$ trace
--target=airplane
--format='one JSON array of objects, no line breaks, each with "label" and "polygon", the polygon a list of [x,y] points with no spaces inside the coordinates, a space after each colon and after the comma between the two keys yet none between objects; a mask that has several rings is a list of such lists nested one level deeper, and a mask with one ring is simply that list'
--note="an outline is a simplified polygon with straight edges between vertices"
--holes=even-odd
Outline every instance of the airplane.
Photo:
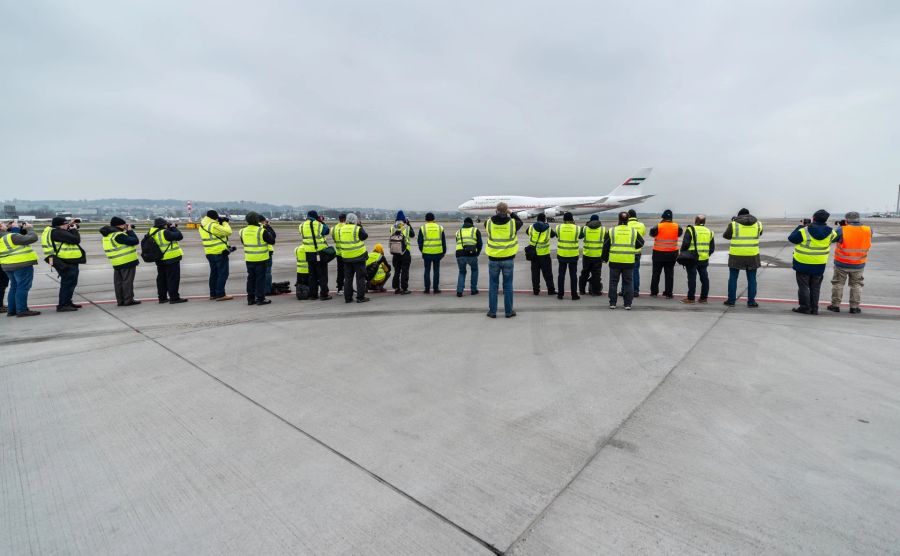
[{"label": "airplane", "polygon": [[568,212],[577,215],[591,214],[620,208],[641,203],[655,195],[642,195],[642,184],[650,174],[653,168],[641,168],[631,177],[607,195],[603,196],[569,197],[533,197],[509,195],[477,196],[458,206],[458,210],[471,216],[488,217],[494,215],[496,205],[501,201],[507,203],[511,212],[515,213],[523,220],[535,217],[542,213],[550,219]]}]

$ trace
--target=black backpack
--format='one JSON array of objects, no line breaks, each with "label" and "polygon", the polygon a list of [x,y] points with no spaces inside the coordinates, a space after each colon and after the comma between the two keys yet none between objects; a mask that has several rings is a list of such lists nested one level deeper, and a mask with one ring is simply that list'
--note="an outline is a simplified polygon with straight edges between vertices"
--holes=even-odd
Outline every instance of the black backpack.
[{"label": "black backpack", "polygon": [[161,232],[163,230],[158,230],[152,234],[145,234],[144,238],[141,241],[141,257],[145,263],[154,263],[162,260],[164,253],[157,242],[155,241],[153,236]]}]

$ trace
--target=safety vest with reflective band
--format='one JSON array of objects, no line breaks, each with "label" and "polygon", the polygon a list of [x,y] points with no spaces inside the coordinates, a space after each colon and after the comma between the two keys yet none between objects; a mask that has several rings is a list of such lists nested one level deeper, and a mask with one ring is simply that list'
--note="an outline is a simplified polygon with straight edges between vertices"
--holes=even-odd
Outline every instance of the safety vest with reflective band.
[{"label": "safety vest with reflective band", "polygon": [[[299,232],[304,246],[308,252],[316,252],[321,251],[327,248],[327,244],[322,234],[323,224],[320,222],[312,220],[307,220],[299,226]],[[334,249],[337,253],[337,248]]]},{"label": "safety vest with reflective band", "polygon": [[0,264],[16,264],[34,262],[38,261],[38,255],[30,245],[18,245],[13,243],[11,237],[14,233],[8,233],[0,239]]},{"label": "safety vest with reflective band", "polygon": [[806,228],[801,228],[800,231],[802,241],[794,247],[793,259],[799,263],[811,265],[826,265],[830,249],[830,244],[837,234],[833,229],[827,238],[819,239],[814,239]]},{"label": "safety vest with reflective band", "polygon": [[516,223],[511,219],[504,224],[496,224],[491,220],[486,221],[486,229],[488,237],[485,251],[488,257],[503,258],[511,257],[515,256],[518,251],[518,242],[516,234]]},{"label": "safety vest with reflective band", "polygon": [[638,236],[638,231],[634,226],[624,225],[616,225],[609,233],[610,240],[609,263],[633,264],[636,260],[636,240]]},{"label": "safety vest with reflective band", "polygon": [[433,222],[427,222],[422,226],[423,239],[422,254],[438,254],[442,253],[442,245],[441,236],[444,230],[443,226]]},{"label": "safety vest with reflective band", "polygon": [[584,257],[591,257],[600,258],[602,255],[603,245],[606,234],[606,229],[602,227],[594,228],[584,227],[583,252]]},{"label": "safety vest with reflective band", "polygon": [[336,256],[340,257],[342,256],[341,245],[341,241],[339,232],[341,228],[346,224],[339,222],[333,226],[331,233],[333,239]]},{"label": "safety vest with reflective band", "polygon": [[[228,243],[227,239],[232,232],[230,225],[226,221],[220,224],[215,220],[205,216],[201,221],[199,229],[198,228],[205,254],[210,255],[218,255],[228,250]],[[215,224],[227,230],[227,235],[223,237],[212,234],[212,226]]]},{"label": "safety vest with reflective band", "polygon": [[[384,280],[386,276],[386,272],[382,263],[379,263],[377,267],[376,272],[372,279],[372,282],[380,282]],[[384,254],[374,251],[369,253],[367,258],[366,265],[367,267],[381,260]]]},{"label": "safety vest with reflective band", "polygon": [[551,231],[549,227],[542,232],[535,230],[533,226],[529,226],[527,231],[530,245],[534,246],[535,248],[536,255],[540,256],[549,255],[550,253],[550,241]]},{"label": "safety vest with reflective band", "polygon": [[[646,226],[635,218],[631,216],[628,220],[627,226],[635,229],[642,237],[646,235]],[[640,254],[642,249],[636,248],[635,250],[636,254]]]},{"label": "safety vest with reflective band", "polygon": [[74,244],[63,243],[57,244],[52,241],[50,237],[53,228],[48,226],[43,230],[41,239],[44,256],[45,259],[52,256],[64,260],[69,260],[80,259],[82,255],[81,249],[78,245]]},{"label": "safety vest with reflective band", "polygon": [[162,229],[151,227],[148,233],[159,246],[163,254],[161,261],[168,260],[183,256],[183,252],[178,241],[173,241],[171,242],[165,239],[164,235],[165,231]]},{"label": "safety vest with reflective band", "polygon": [[743,225],[736,222],[732,221],[732,236],[729,247],[729,254],[739,256],[754,256],[759,254],[759,237],[762,231],[762,226],[760,222],[749,225]]},{"label": "safety vest with reflective band", "polygon": [[579,244],[580,226],[569,223],[564,223],[556,226],[557,242],[557,257],[579,257]]},{"label": "safety vest with reflective band", "polygon": [[866,263],[867,259],[867,253],[871,247],[872,235],[870,227],[869,226],[844,226],[841,228],[842,232],[842,240],[836,245],[834,253],[834,261],[848,265],[862,265]]},{"label": "safety vest with reflective band", "polygon": [[244,258],[246,262],[261,262],[269,259],[268,244],[264,241],[263,236],[264,228],[257,225],[249,225],[242,229],[240,235],[244,250]]},{"label": "safety vest with reflective band", "polygon": [[678,224],[673,222],[663,221],[658,224],[657,229],[657,234],[654,239],[653,250],[656,251],[669,252],[678,250]]},{"label": "safety vest with reflective band", "polygon": [[709,260],[710,254],[710,244],[714,236],[713,230],[701,225],[695,225],[687,230],[693,230],[692,237],[692,245],[688,248],[692,250],[696,249],[698,256],[698,260],[701,262]]},{"label": "safety vest with reflective band", "polygon": [[295,250],[295,254],[297,262],[297,274],[309,274],[309,265],[306,258],[306,252],[304,246],[300,244]]},{"label": "safety vest with reflective band", "polygon": [[344,259],[354,259],[366,255],[366,246],[364,241],[359,239],[360,226],[348,223],[341,226],[338,230],[336,234],[332,234],[336,241],[340,241],[341,245],[341,257]]},{"label": "safety vest with reflective band", "polygon": [[404,244],[404,248],[407,252],[409,249],[410,238],[412,234],[412,227],[404,224],[402,228],[397,228],[395,224],[391,226],[389,235],[393,235],[399,230],[403,238]]},{"label": "safety vest with reflective band", "polygon": [[112,233],[102,237],[102,243],[104,251],[110,262],[113,267],[120,266],[138,260],[137,245],[126,245],[115,242],[115,238],[121,236],[127,236],[127,233],[121,231]]},{"label": "safety vest with reflective band", "polygon": [[460,228],[456,234],[456,251],[461,251],[465,245],[474,247],[477,245],[476,228],[473,226],[466,228]]}]

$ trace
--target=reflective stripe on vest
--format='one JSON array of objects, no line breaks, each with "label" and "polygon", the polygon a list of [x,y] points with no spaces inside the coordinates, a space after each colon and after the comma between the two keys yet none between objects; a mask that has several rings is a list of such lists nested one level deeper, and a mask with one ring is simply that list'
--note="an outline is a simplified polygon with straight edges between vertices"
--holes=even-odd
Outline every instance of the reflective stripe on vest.
[{"label": "reflective stripe on vest", "polygon": [[[628,219],[627,225],[632,228],[636,230],[642,237],[646,235],[646,226],[635,218],[632,217]],[[642,249],[639,248],[635,248],[635,253],[640,254]]]},{"label": "reflective stripe on vest", "polygon": [[120,266],[138,260],[137,246],[120,244],[115,241],[116,238],[123,235],[127,237],[127,233],[119,231],[102,237],[102,244],[105,253],[113,267]]},{"label": "reflective stripe on vest", "polygon": [[306,258],[306,251],[302,245],[295,248],[295,255],[297,262],[297,270],[296,270],[298,274],[309,274],[309,265]]},{"label": "reflective stripe on vest", "polygon": [[743,225],[733,221],[731,224],[732,228],[732,236],[729,247],[729,254],[740,256],[754,256],[759,254],[759,237],[762,230],[762,226],[760,222],[749,225]]},{"label": "reflective stripe on vest", "polygon": [[473,247],[477,245],[476,232],[476,228],[473,226],[468,228],[460,228],[456,234],[456,251],[461,251],[464,246],[471,246]]},{"label": "reflective stripe on vest", "polygon": [[162,260],[170,260],[182,256],[183,252],[178,241],[169,242],[164,236],[165,230],[157,228],[150,228],[149,233],[160,248],[163,253]]},{"label": "reflective stripe on vest", "polygon": [[518,251],[518,241],[516,235],[515,221],[511,220],[504,224],[494,224],[492,220],[486,221],[486,228],[488,236],[486,253],[489,257],[504,258],[515,256]]},{"label": "reflective stripe on vest", "polygon": [[[404,246],[404,250],[409,250],[409,246],[410,240],[412,233],[412,228],[409,226],[403,225],[402,229],[400,229],[401,234],[403,238]],[[397,226],[392,224],[389,235],[394,235],[398,230]]]},{"label": "reflective stripe on vest", "polygon": [[636,239],[638,235],[638,231],[634,226],[622,225],[617,225],[610,231],[610,238],[609,263],[614,263],[633,264],[636,259]]},{"label": "reflective stripe on vest", "polygon": [[579,253],[579,243],[578,239],[580,234],[580,227],[571,223],[564,223],[556,226],[557,242],[557,257],[578,257]]},{"label": "reflective stripe on vest", "polygon": [[444,230],[442,226],[433,222],[426,222],[423,227],[423,237],[422,254],[438,254],[442,253],[442,245],[441,236]]},{"label": "reflective stripe on vest", "polygon": [[602,256],[603,245],[606,233],[606,229],[602,227],[594,228],[586,227],[584,228],[583,251],[583,255],[587,257],[594,257],[598,258]]},{"label": "reflective stripe on vest", "polygon": [[370,253],[369,252],[366,263],[366,267],[369,267],[377,262],[378,264],[376,271],[371,281],[377,283],[382,282],[386,276],[386,272],[383,264],[380,262],[384,254],[374,251]]},{"label": "reflective stripe on vest", "polygon": [[802,242],[794,247],[793,259],[799,263],[813,265],[823,265],[827,264],[831,241],[836,237],[836,233],[833,229],[827,238],[817,239],[812,237],[807,228],[801,228],[800,231]]},{"label": "reflective stripe on vest", "polygon": [[333,239],[335,251],[337,256],[342,256],[342,241],[340,237],[340,229],[347,224],[339,222],[333,226],[331,233]]},{"label": "reflective stripe on vest", "polygon": [[[218,222],[208,217],[204,217],[201,221],[200,225],[198,229],[201,239],[205,254],[212,255],[217,255],[227,251],[228,245],[227,239],[228,235],[224,236],[218,236],[212,233],[212,225]],[[224,223],[220,225],[228,228],[230,236],[230,225]]]},{"label": "reflective stripe on vest", "polygon": [[360,226],[353,224],[344,224],[338,231],[334,241],[341,241],[341,256],[345,259],[354,259],[366,255],[366,247],[365,242],[359,239]]},{"label": "reflective stripe on vest", "polygon": [[692,238],[693,248],[697,251],[699,261],[707,261],[710,256],[710,244],[715,234],[707,227],[699,225],[694,225],[693,230]]},{"label": "reflective stripe on vest", "polygon": [[528,230],[529,240],[530,244],[535,247],[536,255],[542,256],[545,255],[549,255],[550,251],[550,239],[551,231],[549,227],[545,230],[541,232],[536,231],[533,226],[529,226]]},{"label": "reflective stripe on vest", "polygon": [[314,252],[321,251],[327,248],[327,244],[322,233],[323,226],[321,222],[312,220],[308,220],[300,225],[298,229],[304,246],[308,252]]},{"label": "reflective stripe on vest", "polygon": [[7,265],[24,263],[38,260],[38,255],[30,245],[18,245],[13,243],[11,237],[13,233],[11,232],[3,236],[0,242],[0,264],[7,264]]},{"label": "reflective stripe on vest", "polygon": [[53,256],[63,260],[71,260],[80,259],[82,255],[80,247],[75,244],[62,243],[58,244],[52,241],[50,237],[53,227],[48,227],[43,230],[41,239],[44,258]]},{"label": "reflective stripe on vest", "polygon": [[841,228],[842,232],[842,240],[836,245],[834,255],[834,260],[845,264],[858,265],[867,263],[867,256],[868,252],[871,247],[872,234],[871,229],[867,226],[845,226]]},{"label": "reflective stripe on vest", "polygon": [[241,230],[241,241],[243,245],[244,253],[244,258],[246,262],[261,262],[269,259],[268,245],[263,238],[264,227],[253,225],[249,225]]},{"label": "reflective stripe on vest", "polygon": [[678,224],[673,222],[663,221],[658,224],[657,229],[657,234],[654,239],[653,250],[655,251],[670,252],[678,250]]}]

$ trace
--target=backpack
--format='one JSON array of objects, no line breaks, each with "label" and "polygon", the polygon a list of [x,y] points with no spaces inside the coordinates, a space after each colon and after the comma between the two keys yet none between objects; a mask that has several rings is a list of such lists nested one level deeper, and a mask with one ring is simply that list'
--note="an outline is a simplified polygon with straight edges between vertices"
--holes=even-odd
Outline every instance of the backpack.
[{"label": "backpack", "polygon": [[398,229],[390,236],[389,241],[389,250],[391,254],[396,255],[402,255],[406,251],[405,244],[405,239],[403,231],[404,230]]},{"label": "backpack", "polygon": [[153,236],[161,232],[161,230],[157,230],[153,235],[146,233],[140,244],[141,248],[141,257],[145,263],[153,263],[162,260],[164,254],[159,245],[155,240]]}]

